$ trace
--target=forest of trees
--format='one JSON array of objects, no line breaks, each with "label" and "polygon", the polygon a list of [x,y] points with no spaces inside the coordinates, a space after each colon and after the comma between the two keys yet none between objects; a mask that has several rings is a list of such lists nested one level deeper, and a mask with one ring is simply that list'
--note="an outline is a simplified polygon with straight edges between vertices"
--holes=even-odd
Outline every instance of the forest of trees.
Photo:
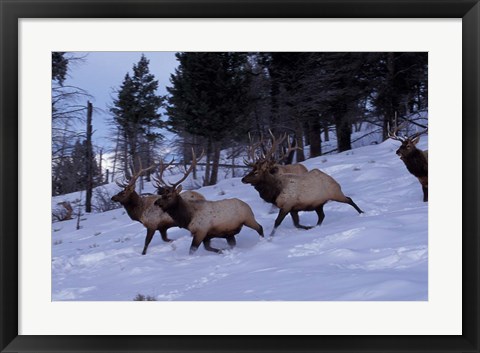
[{"label": "forest of trees", "polygon": [[[109,111],[112,117],[113,173],[129,175],[131,168],[149,165],[163,157],[160,153],[166,129],[178,136],[177,150],[185,163],[189,162],[191,147],[198,151],[204,150],[206,157],[203,185],[214,185],[218,179],[221,150],[227,150],[232,160],[244,153],[251,137],[268,136],[271,130],[275,136],[286,133],[291,143],[298,146],[296,161],[322,155],[322,142],[336,135],[338,153],[352,148],[352,134],[363,122],[377,126],[385,140],[388,126],[393,126],[395,117],[401,120],[416,112],[425,111],[428,107],[428,53],[404,52],[283,52],[261,53],[229,52],[180,52],[175,54],[179,65],[171,75],[166,96],[158,95],[158,81],[150,71],[148,58],[143,54],[138,62],[133,64],[133,71],[125,74],[121,85],[115,93]],[[82,187],[82,171],[68,166],[79,164],[85,137],[83,133],[73,139],[70,133],[71,121],[79,115],[85,116],[85,107],[73,104],[78,97],[87,93],[63,85],[68,71],[69,58],[64,53],[54,53],[52,69],[53,113],[53,175],[54,195],[77,190]],[[103,177],[96,177],[96,183],[101,183]],[[308,155],[304,152],[304,146],[309,146]],[[100,176],[98,163],[94,165]]]},{"label": "forest of trees", "polygon": [[297,150],[297,161],[321,155],[321,137],[328,139],[331,130],[336,134],[339,152],[351,149],[352,128],[364,122],[369,122],[381,128],[383,139],[387,137],[387,125],[393,126],[394,116],[405,117],[427,108],[428,100],[428,53],[310,53],[306,52],[244,53],[176,53],[179,66],[172,76],[167,99],[167,128],[181,136],[185,145],[193,145],[207,151],[207,166],[204,185],[216,184],[220,151],[229,147],[248,143],[248,136],[268,136],[268,129],[276,135],[287,133],[292,142],[299,147],[310,146],[310,156],[304,156],[303,149]]}]

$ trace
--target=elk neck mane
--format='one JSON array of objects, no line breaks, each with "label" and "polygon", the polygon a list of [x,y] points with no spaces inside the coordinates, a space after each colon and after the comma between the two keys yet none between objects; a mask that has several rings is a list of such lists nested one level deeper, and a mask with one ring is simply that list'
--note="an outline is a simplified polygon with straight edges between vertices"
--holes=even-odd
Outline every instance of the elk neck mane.
[{"label": "elk neck mane", "polygon": [[424,177],[428,175],[428,168],[425,167],[429,164],[428,163],[422,151],[418,149],[413,150],[409,156],[403,160],[406,166],[408,171],[412,174],[417,177]]},{"label": "elk neck mane", "polygon": [[169,214],[172,218],[178,225],[181,229],[182,228],[186,229],[190,223],[192,218],[188,205],[188,203],[183,200],[180,196],[176,196],[174,202],[167,207],[164,211]]},{"label": "elk neck mane", "polygon": [[260,181],[254,185],[253,185],[255,189],[259,192],[259,196],[265,201],[269,203],[275,204],[275,202],[282,190],[281,181],[270,175],[268,175]]},{"label": "elk neck mane", "polygon": [[126,203],[124,204],[123,205],[128,214],[131,219],[136,221],[140,221],[142,215],[144,210],[143,209],[143,202],[142,197],[137,194],[134,192]]}]

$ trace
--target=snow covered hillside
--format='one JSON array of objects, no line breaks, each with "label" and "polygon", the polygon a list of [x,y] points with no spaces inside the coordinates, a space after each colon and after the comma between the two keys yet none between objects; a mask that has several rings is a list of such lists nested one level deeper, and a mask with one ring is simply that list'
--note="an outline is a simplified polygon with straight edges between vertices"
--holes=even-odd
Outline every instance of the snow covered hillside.
[{"label": "snow covered hillside", "polygon": [[[145,256],[141,256],[146,230],[141,224],[130,220],[123,208],[101,213],[82,216],[81,229],[76,230],[76,220],[52,223],[52,300],[130,301],[140,294],[159,300],[204,301],[256,301],[337,301],[392,300],[421,301],[428,300],[428,203],[422,202],[422,191],[418,180],[411,175],[395,153],[400,143],[388,140],[380,144],[361,147],[337,155],[327,155],[307,160],[304,164],[309,169],[318,168],[335,178],[341,185],[345,195],[350,196],[365,213],[360,215],[349,205],[331,202],[325,206],[325,219],[322,225],[309,230],[296,229],[288,216],[281,225],[272,239],[268,238],[277,214],[270,205],[264,202],[252,186],[242,184],[240,178],[226,179],[214,186],[198,189],[209,201],[235,197],[247,202],[251,206],[258,221],[265,228],[266,239],[259,238],[255,231],[245,227],[237,236],[237,247],[220,255],[206,251],[202,245],[194,255],[188,255],[191,239],[188,230],[173,227],[167,232],[174,242],[165,244],[157,231]],[[318,220],[315,212],[300,213],[301,224],[312,225]],[[53,205],[64,200],[77,198],[79,194],[55,197],[52,201]],[[213,239],[212,246],[227,249],[225,239]],[[427,149],[428,137],[423,135],[418,148]],[[106,187],[112,194],[120,190],[114,183]]]}]

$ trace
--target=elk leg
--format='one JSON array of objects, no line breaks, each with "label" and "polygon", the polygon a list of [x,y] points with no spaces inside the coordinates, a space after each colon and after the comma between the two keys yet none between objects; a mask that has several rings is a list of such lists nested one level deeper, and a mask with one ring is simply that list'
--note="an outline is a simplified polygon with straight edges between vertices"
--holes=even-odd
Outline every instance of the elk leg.
[{"label": "elk leg", "polygon": [[243,224],[246,226],[256,231],[262,237],[264,237],[263,227],[258,223],[255,221],[247,221]]},{"label": "elk leg", "polygon": [[364,213],[355,203],[350,197],[346,197],[346,203],[347,203],[356,209],[356,210],[359,214]]},{"label": "elk leg", "polygon": [[172,242],[172,240],[167,237],[167,229],[165,228],[163,228],[159,230],[161,234],[162,240],[165,242]]},{"label": "elk leg", "polygon": [[202,241],[201,237],[197,236],[194,236],[193,238],[189,252],[190,255],[192,255],[198,248],[202,242]]},{"label": "elk leg", "polygon": [[206,250],[209,251],[222,254],[222,252],[221,250],[214,248],[210,246],[210,242],[211,238],[208,237],[203,240],[203,244]]},{"label": "elk leg", "polygon": [[324,203],[317,208],[315,210],[318,216],[317,226],[321,225],[325,217],[324,210],[323,211]]},{"label": "elk leg", "polygon": [[155,232],[155,229],[147,229],[147,233],[146,235],[144,248],[142,252],[142,255],[145,255],[147,251],[148,246],[152,239]]},{"label": "elk leg", "polygon": [[235,236],[228,236],[230,237],[226,237],[227,242],[230,247],[230,248],[234,248],[236,245],[236,241]]},{"label": "elk leg", "polygon": [[305,226],[300,224],[299,222],[299,218],[298,211],[290,211],[290,214],[293,221],[295,227],[298,228],[307,230],[312,228],[314,227],[309,226]]},{"label": "elk leg", "polygon": [[271,234],[270,232],[270,236],[273,236],[276,230],[276,229],[282,222],[288,213],[288,212],[282,209],[280,209],[279,213],[276,219],[274,225],[274,229],[273,227]]},{"label": "elk leg", "polygon": [[259,229],[257,229],[258,234],[262,237],[264,237],[264,232],[263,227],[259,224],[258,223]]},{"label": "elk leg", "polygon": [[423,195],[424,195],[423,197],[423,201],[426,202],[428,201],[428,187],[426,187],[422,185]]}]

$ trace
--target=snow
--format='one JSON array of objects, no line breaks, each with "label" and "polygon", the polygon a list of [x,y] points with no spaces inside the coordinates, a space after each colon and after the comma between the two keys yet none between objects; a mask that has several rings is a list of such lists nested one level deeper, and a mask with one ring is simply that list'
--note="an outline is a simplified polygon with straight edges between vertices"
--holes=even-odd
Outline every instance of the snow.
[{"label": "snow", "polygon": [[[164,243],[156,232],[145,256],[141,256],[146,230],[141,224],[131,220],[122,208],[100,213],[85,214],[81,218],[81,229],[76,230],[77,219],[52,223],[52,301],[132,301],[137,294],[153,297],[159,301],[428,301],[428,203],[422,202],[423,194],[418,180],[411,175],[395,153],[399,143],[388,139],[384,143],[368,145],[338,154],[330,154],[306,160],[304,164],[309,169],[317,168],[329,174],[339,182],[345,195],[350,196],[365,213],[360,215],[349,205],[331,202],[325,206],[325,220],[321,226],[307,230],[295,229],[290,217],[285,218],[272,239],[268,237],[277,214],[270,204],[265,203],[251,185],[242,184],[240,178],[223,179],[217,185],[197,189],[210,201],[236,197],[248,203],[265,232],[266,238],[260,238],[254,230],[244,227],[237,237],[237,247],[220,254],[209,252],[201,246],[195,254],[188,255],[191,239],[186,229],[172,228],[167,232],[173,243]],[[316,212],[304,212],[300,214],[301,224],[314,225],[317,219]],[[58,202],[80,198],[80,192],[52,198],[53,208]],[[225,239],[214,239],[211,246],[228,249]],[[120,190],[113,182],[104,188],[113,195]],[[418,148],[427,149],[428,137],[422,136]],[[192,181],[186,181],[183,189],[192,187]],[[146,184],[146,191],[153,191],[153,187]],[[179,177],[172,175],[171,180]]]}]

